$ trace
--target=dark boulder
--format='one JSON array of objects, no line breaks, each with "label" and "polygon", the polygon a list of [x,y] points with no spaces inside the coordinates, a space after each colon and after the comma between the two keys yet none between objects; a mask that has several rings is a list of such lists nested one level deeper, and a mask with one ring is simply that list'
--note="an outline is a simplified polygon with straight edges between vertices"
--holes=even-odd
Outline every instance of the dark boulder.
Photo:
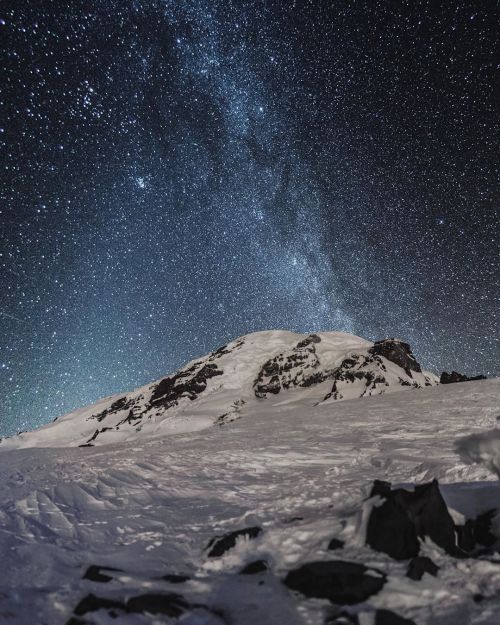
[{"label": "dark boulder", "polygon": [[250,575],[259,573],[264,572],[268,570],[268,566],[266,560],[257,560],[246,565],[240,572],[240,574]]},{"label": "dark boulder", "polygon": [[367,543],[373,548],[386,553],[396,559],[412,558],[418,555],[420,546],[418,538],[428,537],[437,545],[441,547],[450,555],[459,556],[463,553],[456,545],[455,526],[439,489],[437,479],[429,483],[416,486],[413,491],[402,489],[392,490],[390,483],[375,481],[371,496],[379,495],[385,500],[381,506],[372,508],[367,529]]},{"label": "dark boulder", "polygon": [[421,556],[417,556],[410,561],[406,575],[408,577],[413,580],[418,581],[422,579],[424,573],[428,573],[433,576],[437,576],[439,568],[429,557]]},{"label": "dark boulder", "polygon": [[480,375],[472,377],[469,377],[463,374],[461,374],[455,371],[450,372],[452,373],[442,372],[440,379],[440,384],[446,384],[462,382],[470,381],[474,381],[487,379],[485,375]]},{"label": "dark boulder", "polygon": [[387,580],[385,574],[373,568],[369,568],[361,564],[336,560],[334,561],[323,561],[307,563],[296,569],[289,572],[284,581],[289,588],[300,592],[307,597],[311,597],[327,599],[334,603],[346,605],[356,604],[364,601],[381,590]]},{"label": "dark boulder", "polygon": [[327,549],[330,550],[335,550],[342,549],[345,545],[344,541],[341,540],[336,538],[332,538],[329,543]]},{"label": "dark boulder", "polygon": [[396,339],[385,339],[380,341],[376,341],[373,346],[368,350],[370,354],[381,356],[403,368],[406,372],[411,377],[410,371],[421,372],[421,367],[414,357],[409,344]]},{"label": "dark boulder", "polygon": [[125,603],[107,598],[98,597],[92,594],[89,594],[80,601],[74,609],[74,615],[80,616],[90,612],[99,611],[97,610],[104,609],[109,611],[113,614],[116,614],[115,610],[126,611]]},{"label": "dark boulder", "polygon": [[404,509],[395,498],[388,483],[375,481],[371,496],[379,495],[385,499],[382,505],[372,508],[367,527],[366,541],[369,546],[378,551],[386,553],[393,558],[398,560],[411,558],[419,555],[420,545],[415,526]]},{"label": "dark boulder", "polygon": [[154,593],[148,593],[130,598],[126,604],[126,610],[130,613],[138,613],[161,614],[171,617],[178,617],[190,607],[186,601],[182,596],[175,593],[164,594]]},{"label": "dark boulder", "polygon": [[[380,609],[375,611],[374,625],[416,625],[412,620],[404,618],[391,611],[384,609]],[[356,614],[351,614],[343,611],[339,614],[336,614],[332,616],[325,621],[325,625],[359,625],[360,621]]]},{"label": "dark boulder", "polygon": [[250,539],[254,539],[259,536],[262,531],[261,527],[249,527],[226,534],[222,536],[211,539],[206,548],[209,550],[208,557],[219,557],[235,546],[238,538],[243,537]]},{"label": "dark boulder", "polygon": [[189,576],[176,574],[166,574],[156,579],[161,579],[170,583],[176,584],[180,583],[184,583],[190,579]]},{"label": "dark boulder", "polygon": [[115,568],[92,565],[87,568],[87,569],[84,575],[83,574],[83,579],[87,579],[91,581],[105,583],[110,581],[114,578],[102,571],[115,572],[121,572],[121,570]]},{"label": "dark boulder", "polygon": [[383,609],[377,609],[375,616],[375,625],[416,625],[414,621],[403,617],[389,610]]},{"label": "dark boulder", "polygon": [[491,524],[493,517],[497,514],[497,509],[492,509],[480,515],[475,519],[468,519],[464,525],[455,527],[458,539],[458,544],[464,551],[469,552],[473,551],[478,545],[482,547],[490,547],[494,545],[498,539],[491,531]]}]

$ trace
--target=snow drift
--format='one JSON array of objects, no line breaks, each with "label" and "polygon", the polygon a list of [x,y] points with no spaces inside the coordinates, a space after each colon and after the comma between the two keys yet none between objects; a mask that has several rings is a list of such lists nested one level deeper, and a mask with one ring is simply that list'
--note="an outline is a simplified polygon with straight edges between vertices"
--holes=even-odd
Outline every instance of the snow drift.
[{"label": "snow drift", "polygon": [[470,464],[477,463],[483,465],[496,474],[500,478],[500,429],[494,429],[489,431],[471,435],[459,439],[456,443],[456,449],[463,461]]}]

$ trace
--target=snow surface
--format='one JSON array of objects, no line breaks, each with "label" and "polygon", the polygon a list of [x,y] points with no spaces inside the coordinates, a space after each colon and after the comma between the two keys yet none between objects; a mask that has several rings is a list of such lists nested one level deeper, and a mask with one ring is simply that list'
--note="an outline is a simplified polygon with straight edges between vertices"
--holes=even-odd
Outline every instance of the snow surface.
[{"label": "snow surface", "polygon": [[[0,592],[0,623],[60,625],[68,621],[76,604],[88,593],[119,600],[145,592],[177,592],[193,603],[204,603],[235,625],[320,625],[332,608],[325,600],[307,600],[288,590],[281,581],[289,570],[306,561],[338,559],[359,562],[385,572],[389,579],[382,591],[355,609],[363,613],[361,623],[373,622],[371,610],[385,606],[421,625],[491,625],[500,623],[500,562],[490,558],[453,559],[430,542],[421,551],[441,567],[437,579],[426,574],[420,582],[405,578],[406,564],[364,546],[362,509],[374,478],[407,485],[438,478],[455,520],[469,518],[500,504],[500,483],[486,466],[465,464],[455,450],[456,439],[496,429],[500,403],[500,379],[440,386],[331,403],[313,405],[309,388],[281,393],[265,400],[248,400],[237,420],[198,431],[186,422],[184,432],[158,428],[146,436],[94,447],[59,446],[12,449],[0,446],[0,547],[3,569]],[[221,625],[222,619],[197,612],[175,621],[165,616],[128,615],[113,619],[105,611],[86,614],[88,624],[179,623],[186,625]],[[256,524],[264,529],[255,541],[242,540],[222,558],[207,559],[205,547],[213,536]],[[105,584],[81,578],[91,564],[123,569]],[[241,380],[254,379],[258,367],[251,360],[235,364],[230,384],[241,391]],[[222,405],[211,405],[210,395],[204,410],[191,403],[193,422],[210,421]],[[255,575],[238,575],[242,567],[255,559],[267,559],[271,571]],[[283,350],[291,345],[282,333],[259,343],[263,358],[275,352],[275,343],[266,352],[265,343],[282,341]],[[187,574],[192,579],[178,585],[154,578],[167,574]],[[343,550],[327,551],[327,544],[333,536],[346,542]],[[55,441],[36,433],[38,445]],[[78,420],[69,416],[61,421],[74,428]],[[326,343],[333,361],[338,356],[335,346]],[[472,598],[479,593],[485,598],[479,604]],[[234,401],[234,392],[227,391],[227,401]],[[189,422],[186,410],[178,418]],[[51,430],[66,433],[63,426]]]}]

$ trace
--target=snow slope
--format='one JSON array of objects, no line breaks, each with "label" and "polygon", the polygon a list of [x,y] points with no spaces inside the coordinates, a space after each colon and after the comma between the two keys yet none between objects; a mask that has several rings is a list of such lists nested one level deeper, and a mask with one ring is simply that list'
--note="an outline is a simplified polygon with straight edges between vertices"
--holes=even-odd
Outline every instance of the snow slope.
[{"label": "snow slope", "polygon": [[99,445],[128,440],[136,440],[140,437],[198,430],[254,412],[261,401],[276,403],[306,401],[309,406],[345,399],[423,387],[439,383],[435,375],[422,371],[406,343],[393,339],[373,343],[356,336],[334,332],[305,335],[284,331],[265,331],[243,336],[207,355],[192,361],[175,373],[134,391],[106,398],[91,406],[74,411],[37,430],[4,440],[0,445],[6,448],[18,448],[38,446]]},{"label": "snow slope", "polygon": [[[491,625],[500,623],[500,559],[494,556],[454,559],[427,540],[422,549],[440,568],[437,578],[427,574],[418,582],[405,577],[406,564],[365,546],[360,514],[374,478],[401,484],[421,483],[437,477],[455,520],[472,517],[500,504],[500,483],[486,467],[464,463],[455,450],[456,440],[496,428],[500,409],[500,379],[495,379],[326,403],[306,395],[312,387],[279,393],[264,401],[245,395],[252,410],[239,419],[206,429],[161,436],[161,426],[152,435],[93,447],[37,447],[0,450],[0,550],[4,574],[0,582],[0,623],[60,625],[67,622],[100,624],[179,623],[186,625],[319,625],[332,620],[333,606],[326,600],[304,598],[282,584],[287,572],[305,562],[339,559],[373,566],[388,576],[382,590],[351,610],[358,612],[361,625],[374,623],[374,608],[388,608],[420,625]],[[108,610],[91,611],[82,616],[71,616],[84,596],[93,595],[120,603],[134,596],[152,593],[176,593],[193,606],[178,618],[116,609],[114,619]],[[263,528],[255,540],[240,540],[223,557],[209,558],[205,547],[214,536],[249,526]],[[227,400],[233,402],[242,380],[255,380],[260,370],[251,360],[235,364],[227,381]],[[122,569],[108,572],[107,582],[83,578],[90,564]],[[258,559],[266,560],[270,570],[253,575],[240,575],[243,566]],[[343,359],[335,344],[326,342],[319,358]],[[285,350],[297,339],[270,335]],[[333,537],[346,543],[334,553],[326,548]],[[262,359],[274,358],[276,344],[268,349],[261,343]],[[190,579],[176,578],[158,579],[166,575],[184,575]],[[498,517],[494,530],[500,534]]]}]

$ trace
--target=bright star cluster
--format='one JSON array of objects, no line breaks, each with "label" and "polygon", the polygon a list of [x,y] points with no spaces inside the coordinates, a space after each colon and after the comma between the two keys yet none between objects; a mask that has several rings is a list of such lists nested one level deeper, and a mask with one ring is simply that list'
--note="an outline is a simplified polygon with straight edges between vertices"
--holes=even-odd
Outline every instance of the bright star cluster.
[{"label": "bright star cluster", "polygon": [[496,3],[459,0],[454,2],[357,0],[287,2],[243,0],[27,0],[5,1],[0,8],[0,29],[5,51],[0,138],[2,153],[0,281],[0,385],[2,397],[0,435],[35,427],[75,407],[151,381],[239,335],[260,329],[283,328],[298,331],[341,330],[373,339],[395,336],[409,340],[421,364],[436,371],[453,368],[466,373],[499,374],[499,221],[495,171],[497,129],[494,102]]}]

